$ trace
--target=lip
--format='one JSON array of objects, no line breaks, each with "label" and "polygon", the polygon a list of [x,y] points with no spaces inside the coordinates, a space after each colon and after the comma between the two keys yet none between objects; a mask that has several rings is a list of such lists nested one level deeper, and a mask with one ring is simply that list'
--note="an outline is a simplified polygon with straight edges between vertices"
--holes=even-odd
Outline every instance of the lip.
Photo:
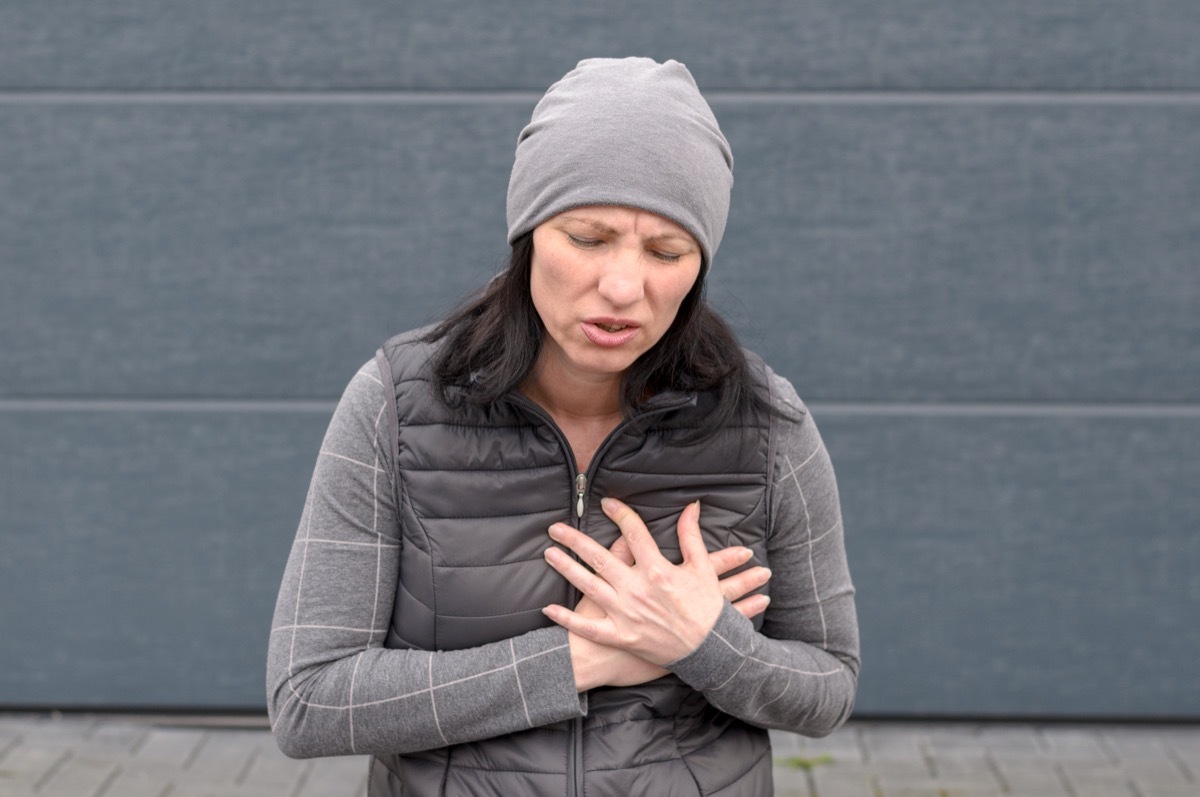
[{"label": "lip", "polygon": [[[581,324],[582,331],[591,343],[600,347],[613,348],[624,345],[637,335],[640,326],[633,320],[607,317],[592,317],[584,320]],[[599,326],[601,324],[608,326],[624,326],[625,328],[615,332],[608,331]]]}]

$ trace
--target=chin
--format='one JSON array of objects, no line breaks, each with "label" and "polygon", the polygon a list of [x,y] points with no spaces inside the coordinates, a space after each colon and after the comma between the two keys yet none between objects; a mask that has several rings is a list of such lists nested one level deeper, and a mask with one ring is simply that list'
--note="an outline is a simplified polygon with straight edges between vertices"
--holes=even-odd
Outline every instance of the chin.
[{"label": "chin", "polygon": [[611,376],[620,376],[628,369],[642,352],[631,355],[624,352],[614,352],[598,356],[592,351],[591,356],[586,356],[575,359],[574,366],[582,371]]}]

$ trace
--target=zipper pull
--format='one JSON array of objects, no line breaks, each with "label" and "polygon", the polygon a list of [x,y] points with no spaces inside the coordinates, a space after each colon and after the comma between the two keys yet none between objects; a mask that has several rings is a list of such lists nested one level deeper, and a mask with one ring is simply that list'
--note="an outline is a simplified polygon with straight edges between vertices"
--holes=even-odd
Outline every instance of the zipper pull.
[{"label": "zipper pull", "polygon": [[583,473],[579,473],[576,478],[576,512],[577,518],[582,518],[585,510],[584,498],[587,486],[587,476]]}]

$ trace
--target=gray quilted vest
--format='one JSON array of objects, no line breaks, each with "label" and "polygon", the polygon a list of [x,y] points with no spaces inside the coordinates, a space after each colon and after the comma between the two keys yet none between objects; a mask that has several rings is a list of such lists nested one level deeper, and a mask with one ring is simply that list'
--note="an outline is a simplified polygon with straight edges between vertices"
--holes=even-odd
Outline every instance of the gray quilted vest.
[{"label": "gray quilted vest", "polygon": [[[462,649],[508,638],[551,624],[539,610],[551,602],[574,605],[573,588],[544,563],[548,526],[557,520],[574,524],[608,547],[619,533],[599,508],[602,496],[618,497],[638,511],[668,558],[680,561],[675,525],[681,508],[698,498],[703,502],[702,529],[708,549],[744,544],[755,552],[753,563],[765,563],[772,447],[770,418],[748,417],[698,444],[678,445],[705,408],[706,395],[663,394],[646,403],[635,417],[613,432],[595,455],[587,474],[577,474],[565,439],[545,411],[519,394],[485,408],[463,403],[452,410],[437,400],[427,367],[433,347],[410,333],[388,340],[377,359],[394,381],[397,410],[393,449],[402,529],[401,575],[386,647],[426,650]],[[369,795],[523,796],[540,795],[603,797],[720,795],[726,797],[772,794],[770,746],[767,733],[715,709],[700,694],[672,675],[640,686],[591,690],[586,717],[491,739],[409,754],[378,757],[372,764]],[[766,390],[765,365],[748,353],[757,379]]]}]

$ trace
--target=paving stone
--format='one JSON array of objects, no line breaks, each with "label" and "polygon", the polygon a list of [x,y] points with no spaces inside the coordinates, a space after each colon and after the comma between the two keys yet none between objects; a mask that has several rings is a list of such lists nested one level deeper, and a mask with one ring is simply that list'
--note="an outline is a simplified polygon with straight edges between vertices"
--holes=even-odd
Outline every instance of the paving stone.
[{"label": "paving stone", "polygon": [[864,760],[862,747],[856,730],[852,728],[845,728],[824,738],[806,738],[796,734],[774,731],[771,735],[773,747],[776,755],[815,757],[828,756],[837,762],[860,762]]},{"label": "paving stone", "polygon": [[776,797],[812,797],[813,793],[810,787],[808,773],[804,770],[796,767],[782,766],[777,764],[774,769],[774,784]]},{"label": "paving stone", "polygon": [[[823,740],[772,731],[776,765],[776,794],[791,797],[1200,797],[1200,787],[1189,762],[1200,757],[1200,726],[1061,726],[856,722]],[[367,757],[358,756],[296,761],[284,757],[266,729],[155,727],[156,720],[0,717],[0,797],[295,797],[361,797],[366,787]],[[807,770],[785,764],[787,757],[818,761],[825,755],[830,759]]]},{"label": "paving stone", "polygon": [[1123,762],[1134,761],[1150,761],[1159,762],[1169,760],[1166,742],[1159,728],[1118,728],[1105,730],[1099,734],[1105,745]]},{"label": "paving stone", "polygon": [[130,754],[140,746],[149,732],[148,727],[120,724],[105,725],[101,724],[84,737],[71,745],[71,749],[77,753],[86,752],[113,755]]},{"label": "paving stone", "polygon": [[20,735],[25,741],[51,745],[68,745],[91,733],[99,724],[92,718],[72,718],[50,717],[43,718],[27,717],[20,717],[10,723],[6,721],[4,726]]},{"label": "paving stone", "polygon": [[1139,786],[1138,790],[1140,797],[1197,797],[1200,793],[1200,785],[1193,783],[1182,787],[1176,786],[1154,785],[1143,787]]},{"label": "paving stone", "polygon": [[368,760],[364,755],[351,757],[339,757],[313,760],[304,782],[294,797],[358,797],[365,793],[367,780]]},{"label": "paving stone", "polygon": [[[1195,780],[1189,772],[1170,759],[1160,762],[1138,761],[1123,761],[1121,767],[1124,772],[1137,783],[1148,785],[1152,784],[1167,786],[1194,784]],[[1195,787],[1198,795],[1200,795],[1200,787]]]},{"label": "paving stone", "polygon": [[89,757],[74,756],[68,759],[40,788],[40,793],[48,797],[93,797],[116,773],[117,765],[111,761]]},{"label": "paving stone", "polygon": [[1065,761],[1083,761],[1101,763],[1112,763],[1112,757],[1101,741],[1099,732],[1095,730],[1051,729],[1041,729],[1043,748],[1052,758]]},{"label": "paving stone", "polygon": [[979,730],[979,738],[986,750],[998,756],[1009,758],[1046,758],[1046,751],[1036,730],[1032,727],[999,725],[991,727],[984,727]]},{"label": "paving stone", "polygon": [[933,773],[924,756],[913,758],[903,759],[896,757],[883,760],[872,760],[865,765],[866,770],[875,775],[883,777],[906,779],[919,779],[931,777]]},{"label": "paving stone", "polygon": [[196,784],[183,782],[176,785],[169,791],[169,797],[280,797],[289,793],[270,787],[260,787]]},{"label": "paving stone", "polygon": [[896,759],[903,760],[922,759],[922,745],[926,740],[924,729],[919,727],[899,726],[893,727],[866,727],[859,733],[868,758],[871,762]]},{"label": "paving stone", "polygon": [[168,770],[178,770],[183,768],[197,751],[205,737],[205,732],[189,730],[156,728],[151,730],[129,759],[131,765],[143,770],[163,769]]},{"label": "paving stone", "polygon": [[1137,797],[1127,773],[1122,769],[1114,765],[1075,761],[1066,761],[1059,764],[1068,783],[1077,794],[1088,797],[1101,792],[1129,797]]},{"label": "paving stone", "polygon": [[957,753],[938,752],[927,756],[927,761],[934,775],[938,777],[986,777],[993,783],[997,783],[993,765],[982,751],[977,750],[973,751],[964,750]]},{"label": "paving stone", "polygon": [[1162,744],[1169,758],[1194,781],[1200,782],[1200,734],[1193,735],[1173,732],[1163,735]]},{"label": "paving stone", "polygon": [[22,737],[15,729],[0,726],[0,760],[2,760],[4,755],[10,747],[14,746],[20,742]]},{"label": "paving stone", "polygon": [[260,747],[255,750],[254,754],[239,781],[242,786],[249,790],[255,789],[274,790],[275,794],[289,793],[298,787],[310,766],[309,762],[300,762],[290,759],[278,752],[274,754]]},{"label": "paving stone", "polygon": [[912,779],[896,779],[881,777],[877,782],[879,793],[885,797],[1002,797],[1002,793],[994,783],[990,784],[973,779],[952,779],[934,778]]},{"label": "paving stone", "polygon": [[168,775],[119,770],[114,777],[96,797],[163,797],[171,783]]},{"label": "paving stone", "polygon": [[252,758],[256,755],[258,742],[262,735],[244,731],[224,731],[206,733],[186,769],[189,777],[212,784],[226,783],[231,784],[249,768]]},{"label": "paving stone", "polygon": [[841,771],[835,766],[813,768],[811,773],[813,785],[813,797],[879,797],[873,779],[870,775],[859,772]]},{"label": "paving stone", "polygon": [[71,756],[67,750],[22,743],[9,751],[0,762],[0,782],[5,783],[18,782],[32,784],[48,779]]},{"label": "paving stone", "polygon": [[994,766],[999,781],[1014,794],[1043,793],[1053,794],[1059,797],[1065,797],[1070,794],[1062,776],[1054,762],[1049,760],[1024,758],[1011,759],[992,757],[991,761]]},{"label": "paving stone", "polygon": [[948,753],[953,754],[965,751],[974,752],[982,750],[981,729],[978,725],[949,725],[930,728],[925,735],[926,741],[925,745],[927,750],[936,754]]}]

